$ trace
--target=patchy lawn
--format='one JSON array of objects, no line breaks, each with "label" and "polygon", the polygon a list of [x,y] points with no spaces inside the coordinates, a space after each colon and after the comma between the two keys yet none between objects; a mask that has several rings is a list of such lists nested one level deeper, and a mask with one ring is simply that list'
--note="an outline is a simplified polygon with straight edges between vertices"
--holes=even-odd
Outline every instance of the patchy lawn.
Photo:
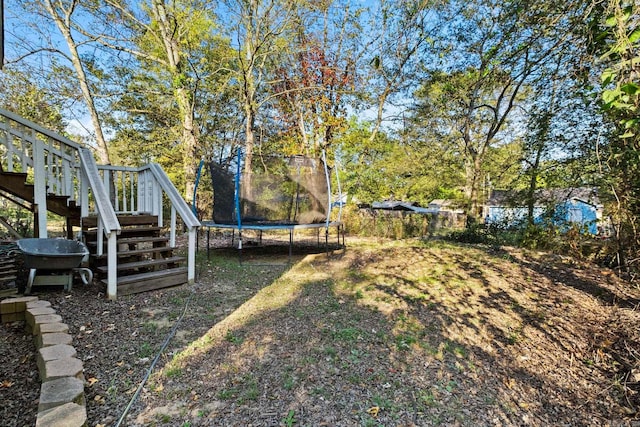
[{"label": "patchy lawn", "polygon": [[96,287],[76,287],[70,296],[57,291],[44,295],[69,324],[80,358],[84,360],[90,426],[116,424],[169,333],[175,333],[125,420],[128,426],[436,426],[572,425],[577,426],[630,425],[640,403],[636,391],[640,385],[638,324],[640,292],[608,271],[560,256],[508,248],[500,249],[421,240],[389,241],[351,238],[345,251],[297,256],[287,265],[286,247],[251,257],[251,248],[241,265],[235,252],[216,250],[209,261],[200,253],[197,285],[123,297],[112,303],[96,297]]},{"label": "patchy lawn", "polygon": [[[284,425],[331,426],[341,425],[384,426],[411,425],[600,425],[620,423],[634,413],[639,402],[635,393],[638,342],[634,326],[638,324],[638,294],[607,271],[548,254],[447,244],[443,242],[350,240],[347,252],[327,258],[324,254],[307,256],[288,269],[244,263],[242,267],[218,259],[201,279],[195,298],[202,303],[213,293],[223,300],[247,283],[226,284],[241,269],[243,281],[263,280],[257,291],[240,306],[213,322],[197,303],[188,312],[209,329],[176,351],[161,370],[153,374],[131,420],[147,425],[239,425],[272,426]],[[275,281],[265,272],[276,269]]]}]

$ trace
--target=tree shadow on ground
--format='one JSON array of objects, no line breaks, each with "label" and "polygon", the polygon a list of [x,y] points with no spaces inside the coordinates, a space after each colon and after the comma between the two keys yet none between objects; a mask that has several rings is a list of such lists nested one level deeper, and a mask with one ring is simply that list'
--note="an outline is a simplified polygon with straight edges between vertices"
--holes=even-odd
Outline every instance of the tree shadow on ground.
[{"label": "tree shadow on ground", "polygon": [[[221,424],[252,421],[262,425],[280,425],[289,413],[302,425],[441,425],[545,425],[560,424],[601,425],[604,420],[616,417],[610,393],[597,394],[606,387],[601,376],[581,363],[589,327],[565,330],[570,323],[577,324],[580,301],[555,294],[560,285],[524,264],[476,249],[416,247],[360,251],[356,248],[332,260],[319,256],[301,263],[282,277],[282,283],[273,283],[245,303],[248,311],[237,316],[240,322],[217,322],[218,334],[202,335],[200,351],[182,359],[179,365],[180,375],[171,376],[168,369],[153,379],[163,387],[156,397],[148,395],[149,408],[172,398],[207,414]],[[279,305],[271,307],[256,299],[268,297]],[[533,271],[537,274],[533,283],[525,280]],[[570,305],[579,307],[575,312],[566,313]],[[299,286],[291,287],[290,281],[300,281]]]},{"label": "tree shadow on ground", "polygon": [[625,294],[624,290],[617,287],[609,280],[610,274],[597,276],[585,277],[578,273],[578,269],[574,267],[570,268],[557,262],[552,262],[553,256],[548,255],[540,259],[526,256],[520,261],[523,268],[527,268],[540,274],[557,283],[564,284],[594,297],[603,303],[609,305],[615,305],[625,308],[636,308],[640,303],[640,298]]}]

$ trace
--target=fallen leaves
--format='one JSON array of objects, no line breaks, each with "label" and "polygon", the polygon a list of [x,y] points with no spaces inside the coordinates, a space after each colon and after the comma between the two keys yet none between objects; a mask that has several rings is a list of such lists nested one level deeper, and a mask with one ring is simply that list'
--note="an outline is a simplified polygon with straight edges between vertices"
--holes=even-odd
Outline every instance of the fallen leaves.
[{"label": "fallen leaves", "polygon": [[371,415],[371,416],[375,418],[378,416],[380,409],[380,407],[378,406],[373,406],[367,410],[367,413]]}]

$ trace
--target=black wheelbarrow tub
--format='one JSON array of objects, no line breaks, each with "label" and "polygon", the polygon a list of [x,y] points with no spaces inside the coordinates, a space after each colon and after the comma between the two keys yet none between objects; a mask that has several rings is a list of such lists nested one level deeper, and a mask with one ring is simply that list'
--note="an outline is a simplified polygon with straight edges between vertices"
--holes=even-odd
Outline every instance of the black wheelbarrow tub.
[{"label": "black wheelbarrow tub", "polygon": [[72,240],[53,238],[26,238],[17,240],[18,248],[23,252],[25,267],[31,269],[62,270],[68,270],[80,267],[84,257],[90,255],[86,247],[82,242]]}]

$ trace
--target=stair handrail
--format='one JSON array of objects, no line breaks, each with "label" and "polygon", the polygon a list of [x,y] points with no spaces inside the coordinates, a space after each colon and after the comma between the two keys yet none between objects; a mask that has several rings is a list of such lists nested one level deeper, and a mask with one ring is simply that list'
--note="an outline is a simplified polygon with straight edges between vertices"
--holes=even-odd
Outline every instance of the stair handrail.
[{"label": "stair handrail", "polygon": [[[77,191],[81,201],[81,208],[83,216],[87,213],[89,201],[89,188],[92,193],[96,210],[98,215],[98,251],[101,255],[103,238],[107,237],[107,257],[108,273],[107,294],[110,299],[115,299],[117,291],[117,245],[116,238],[121,229],[120,225],[100,177],[96,163],[92,153],[88,148],[9,111],[0,108],[0,114],[7,119],[7,142],[11,137],[12,131],[10,123],[14,122],[30,130],[33,136],[29,139],[21,136],[22,140],[31,143],[31,159],[24,146],[22,151],[15,152],[21,159],[23,168],[30,166],[34,171],[34,204],[38,206],[37,211],[40,237],[46,237],[47,229],[47,195],[48,187],[47,178],[45,174],[46,165],[52,166],[51,160],[53,156],[56,170],[58,166],[56,157],[62,159],[68,163],[62,165],[62,178],[66,175],[69,182],[73,181],[69,176],[72,169],[81,174],[78,178],[81,186],[74,189],[66,188],[73,192]],[[76,153],[78,161],[66,154],[66,150]],[[45,163],[45,151],[49,151],[48,163]],[[11,147],[8,143],[7,148],[11,157],[13,152]],[[59,145],[59,149],[54,148],[53,141]],[[50,183],[58,188],[60,183],[55,183]],[[76,193],[69,196],[75,197]]]},{"label": "stair handrail", "polygon": [[93,194],[95,207],[103,226],[104,234],[108,236],[115,231],[118,235],[121,229],[115,210],[111,203],[110,199],[99,174],[97,165],[91,152],[88,148],[79,147],[78,149],[81,160],[81,166]]},{"label": "stair handrail", "polygon": [[178,213],[183,221],[188,230],[187,279],[190,284],[195,283],[195,258],[197,246],[197,231],[201,224],[195,215],[161,167],[161,166],[155,163],[150,163],[148,167],[157,182],[169,199],[171,203],[171,232],[170,237],[171,245],[175,247],[176,213]]},{"label": "stair handrail", "polygon": [[164,192],[170,200],[172,207],[174,207],[182,219],[188,229],[196,228],[201,226],[201,224],[189,206],[164,171],[161,166],[156,163],[150,163],[147,166]]},{"label": "stair handrail", "polygon": [[[105,236],[114,231],[119,234],[120,229],[120,225],[117,219],[115,212],[111,206],[108,195],[103,184],[100,180],[96,163],[92,153],[88,148],[33,122],[5,109],[0,108],[0,115],[1,115],[42,135],[58,142],[77,152],[80,160],[80,167],[84,173],[88,180],[88,188],[90,188],[94,197],[97,211],[102,220]],[[55,153],[59,156],[71,161],[64,153]],[[35,166],[32,162],[30,165]],[[84,189],[85,192],[89,189]]]},{"label": "stair handrail", "polygon": [[36,131],[39,133],[63,143],[73,148],[78,149],[83,148],[83,146],[67,138],[41,126],[10,111],[0,108],[0,115],[4,116],[10,119]]}]

